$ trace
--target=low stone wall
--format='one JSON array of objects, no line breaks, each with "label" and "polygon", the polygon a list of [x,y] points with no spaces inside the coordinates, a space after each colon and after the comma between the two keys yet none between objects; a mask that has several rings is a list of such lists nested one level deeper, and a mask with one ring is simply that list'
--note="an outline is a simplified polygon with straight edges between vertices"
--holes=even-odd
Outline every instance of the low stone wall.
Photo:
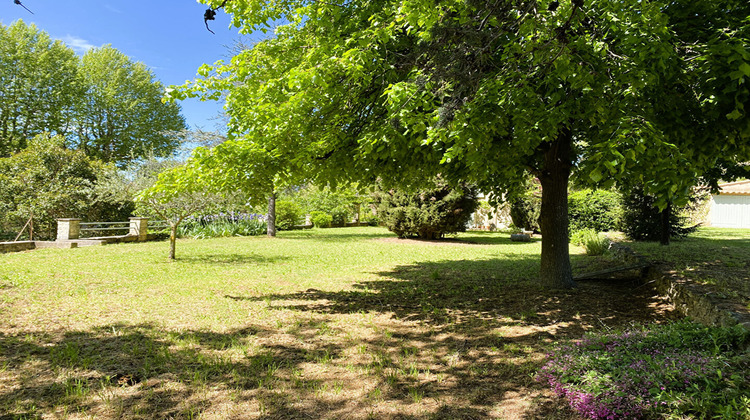
[{"label": "low stone wall", "polygon": [[0,242],[0,253],[17,252],[31,250],[36,249],[35,242],[31,241],[19,241],[17,242]]},{"label": "low stone wall", "polygon": [[664,266],[653,266],[649,270],[644,279],[646,283],[653,283],[660,294],[668,298],[679,312],[705,325],[726,326],[740,325],[750,331],[750,312],[742,305],[720,296],[701,285],[693,283],[680,277],[675,273]]}]

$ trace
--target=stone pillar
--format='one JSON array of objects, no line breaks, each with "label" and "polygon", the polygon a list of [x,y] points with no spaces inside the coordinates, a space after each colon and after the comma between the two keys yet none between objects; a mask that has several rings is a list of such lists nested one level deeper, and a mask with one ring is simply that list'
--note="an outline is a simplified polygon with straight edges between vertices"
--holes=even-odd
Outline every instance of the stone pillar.
[{"label": "stone pillar", "polygon": [[75,240],[79,238],[80,234],[80,223],[81,219],[75,218],[63,218],[61,219],[57,219],[58,227],[56,241],[62,241]]},{"label": "stone pillar", "polygon": [[128,235],[133,236],[137,236],[139,241],[146,241],[148,236],[148,222],[149,218],[141,217],[129,217],[130,223],[130,229]]},{"label": "stone pillar", "polygon": [[354,218],[353,222],[358,223],[360,222],[361,204],[362,203],[356,203],[354,206],[355,210],[354,214]]}]

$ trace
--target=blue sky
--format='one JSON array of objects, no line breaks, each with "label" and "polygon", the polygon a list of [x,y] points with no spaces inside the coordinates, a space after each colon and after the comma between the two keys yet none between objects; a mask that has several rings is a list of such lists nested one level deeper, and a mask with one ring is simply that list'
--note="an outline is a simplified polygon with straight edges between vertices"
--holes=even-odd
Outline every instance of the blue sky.
[{"label": "blue sky", "polygon": [[[193,79],[199,66],[204,63],[210,63],[230,57],[229,48],[241,39],[237,29],[229,27],[230,18],[220,10],[209,24],[215,35],[206,30],[203,19],[206,6],[191,0],[22,0],[23,4],[31,10],[33,14],[14,4],[12,0],[0,0],[0,22],[6,26],[19,19],[27,23],[32,23],[56,39],[60,39],[80,54],[88,48],[110,44],[135,60],[145,63],[164,85],[181,84],[188,80]],[[215,118],[221,111],[223,103],[188,100],[180,103],[187,121],[192,129],[216,130],[219,123]],[[243,41],[248,44],[253,38],[244,37]]]}]

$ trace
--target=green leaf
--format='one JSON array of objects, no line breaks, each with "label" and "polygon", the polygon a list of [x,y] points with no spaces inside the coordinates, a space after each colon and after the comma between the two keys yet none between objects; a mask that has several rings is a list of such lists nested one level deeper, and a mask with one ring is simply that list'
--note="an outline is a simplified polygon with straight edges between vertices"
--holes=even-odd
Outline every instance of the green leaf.
[{"label": "green leaf", "polygon": [[734,111],[726,115],[727,118],[731,120],[737,120],[741,118],[742,118],[743,114],[737,109],[734,110]]},{"label": "green leaf", "polygon": [[595,183],[597,183],[601,181],[604,177],[601,171],[597,168],[596,167],[589,175],[590,179]]}]

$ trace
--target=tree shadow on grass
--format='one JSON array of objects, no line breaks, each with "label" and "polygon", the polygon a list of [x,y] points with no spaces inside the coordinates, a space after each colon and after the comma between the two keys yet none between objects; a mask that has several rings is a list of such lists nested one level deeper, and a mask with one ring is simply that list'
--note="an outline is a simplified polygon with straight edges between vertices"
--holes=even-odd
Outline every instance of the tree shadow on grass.
[{"label": "tree shadow on grass", "polygon": [[[255,326],[222,333],[203,331],[168,332],[152,324],[135,325],[113,325],[85,331],[73,331],[56,334],[0,334],[0,357],[2,361],[4,386],[0,386],[0,412],[11,413],[2,418],[39,418],[55,413],[85,413],[96,418],[195,418],[215,404],[206,389],[220,389],[218,402],[229,402],[231,392],[255,400],[245,409],[256,415],[265,411],[279,418],[305,418],[306,414],[289,404],[293,395],[275,391],[274,384],[282,381],[286,371],[316,358],[309,352],[294,346],[279,345],[247,350],[247,342],[257,335],[269,333]],[[314,390],[318,381],[298,378],[294,385],[304,390]],[[338,349],[326,349],[330,357],[338,357]]]},{"label": "tree shadow on grass", "polygon": [[315,230],[296,230],[279,232],[276,239],[287,240],[308,240],[313,239],[323,241],[348,242],[360,242],[364,239],[391,238],[395,238],[394,234],[384,229],[368,228],[315,228]]},{"label": "tree shadow on grass", "polygon": [[[629,245],[637,252],[645,256],[650,260],[661,265],[663,271],[672,271],[672,275],[678,278],[699,284],[702,294],[712,294],[745,306],[750,305],[750,230],[732,230],[717,233],[715,229],[707,232],[699,232],[693,236],[673,241],[668,247],[651,242],[634,242]],[[712,237],[711,234],[722,234],[718,237]]]},{"label": "tree shadow on grass", "polygon": [[248,264],[272,264],[290,260],[292,257],[280,256],[276,256],[270,257],[254,253],[247,254],[247,253],[194,254],[178,256],[176,263],[197,264],[225,264],[229,265]]},{"label": "tree shadow on grass", "polygon": [[[650,287],[641,285],[638,279],[595,280],[581,281],[577,289],[550,291],[542,289],[529,280],[538,269],[537,256],[517,255],[494,260],[428,262],[403,266],[377,273],[380,279],[354,284],[352,290],[328,291],[313,289],[287,294],[273,294],[260,297],[225,296],[236,301],[267,302],[271,309],[317,314],[332,317],[364,313],[387,315],[398,321],[390,332],[390,348],[398,348],[406,343],[413,348],[430,348],[448,358],[455,356],[460,362],[455,369],[447,369],[454,381],[449,390],[434,383],[427,383],[422,391],[415,391],[408,382],[395,394],[412,395],[417,392],[462,400],[473,408],[471,413],[444,407],[432,413],[430,418],[491,418],[497,405],[511,407],[505,416],[513,418],[570,418],[573,414],[559,401],[546,394],[542,385],[531,379],[543,363],[543,355],[554,341],[580,338],[584,332],[599,329],[616,329],[628,327],[635,323],[660,322],[674,317],[670,309]],[[515,413],[507,399],[525,399],[528,394],[538,395],[531,405]],[[412,329],[395,326],[415,323],[421,327]]]},{"label": "tree shadow on grass", "polygon": [[99,418],[188,418],[192,417],[285,419],[304,418],[464,419],[499,418],[577,418],[533,377],[544,362],[544,355],[553,341],[578,338],[586,329],[623,327],[635,322],[667,319],[669,314],[651,290],[623,280],[582,282],[577,290],[544,291],[529,280],[538,269],[538,257],[523,254],[489,260],[424,262],[375,273],[377,279],[354,284],[351,290],[307,290],[294,293],[249,297],[227,294],[227,302],[240,308],[259,306],[277,323],[249,324],[226,332],[181,329],[174,332],[154,324],[112,325],[85,330],[34,335],[21,330],[0,337],[0,411],[13,415],[46,416],[77,412]]}]

